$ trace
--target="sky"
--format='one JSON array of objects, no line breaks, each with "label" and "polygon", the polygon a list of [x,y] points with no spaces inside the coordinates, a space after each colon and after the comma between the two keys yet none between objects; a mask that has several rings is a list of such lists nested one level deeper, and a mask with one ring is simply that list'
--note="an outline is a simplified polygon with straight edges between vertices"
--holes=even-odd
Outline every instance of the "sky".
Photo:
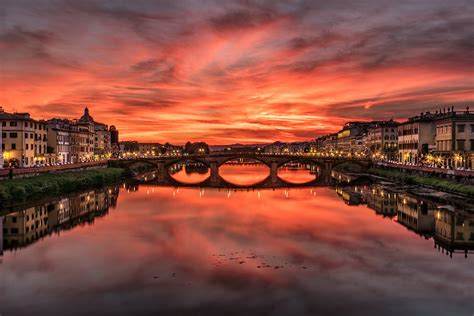
[{"label": "sky", "polygon": [[0,103],[6,111],[30,112],[34,118],[43,119],[54,117],[78,118],[87,105],[95,120],[118,127],[122,140],[167,142],[179,144],[188,141],[205,141],[212,144],[247,143],[266,143],[274,141],[305,141],[338,130],[347,120],[400,119],[454,105],[459,111],[470,105],[474,110],[474,2],[453,0],[377,1],[229,1],[192,0],[148,1],[88,1],[2,0],[0,10]]}]

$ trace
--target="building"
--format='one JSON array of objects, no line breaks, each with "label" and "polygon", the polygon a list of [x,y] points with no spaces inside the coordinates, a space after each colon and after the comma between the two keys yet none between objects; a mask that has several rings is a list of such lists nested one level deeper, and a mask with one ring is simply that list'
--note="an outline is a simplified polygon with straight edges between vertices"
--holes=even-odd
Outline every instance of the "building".
[{"label": "building", "polygon": [[110,134],[111,146],[112,153],[114,156],[118,156],[120,154],[119,137],[119,132],[115,126],[113,124],[109,129]]},{"label": "building", "polygon": [[106,124],[94,122],[94,159],[99,160],[106,159],[110,157],[112,151],[111,136],[111,132]]},{"label": "building", "polygon": [[285,154],[289,152],[289,150],[286,143],[283,143],[278,141],[271,144],[264,146],[263,151],[266,154]]},{"label": "building", "polygon": [[3,147],[2,143],[3,145],[2,138],[2,124],[0,124],[0,169],[2,169],[4,165],[3,154]]},{"label": "building", "polygon": [[474,113],[470,113],[468,106],[465,111],[456,112],[453,107],[451,111],[440,113],[435,123],[436,133],[435,139],[436,147],[434,154],[429,156],[428,162],[450,168],[464,168],[473,169],[474,165]]},{"label": "building", "polygon": [[132,154],[138,154],[139,150],[139,143],[136,141],[121,141],[123,142],[119,142],[118,147],[119,145],[120,154],[124,156]]},{"label": "building", "polygon": [[33,120],[28,113],[7,113],[0,107],[0,120],[2,127],[2,147],[4,162],[7,165],[14,167],[28,167],[42,165],[46,164],[47,146],[47,122],[41,121]]},{"label": "building", "polygon": [[70,163],[75,162],[73,158],[75,157],[74,149],[75,147],[73,133],[79,133],[79,129],[72,121],[64,119],[52,119],[47,121],[48,127],[48,153],[55,156],[58,163]]},{"label": "building", "polygon": [[162,144],[158,143],[139,143],[138,146],[138,150],[141,155],[151,155],[153,156],[161,154],[164,152],[164,148]]},{"label": "building", "polygon": [[349,122],[344,125],[342,130],[337,133],[337,150],[343,154],[350,155],[363,155],[367,154],[367,149],[365,141],[367,140],[367,132],[368,128],[378,123],[379,122]]},{"label": "building", "polygon": [[90,132],[89,127],[78,124],[78,120],[59,119],[55,118],[47,121],[48,127],[48,151],[50,155],[56,157],[56,163],[77,163],[91,160],[92,156],[89,143],[90,137]]},{"label": "building", "polygon": [[398,157],[398,123],[392,120],[386,121],[380,122],[368,128],[367,133],[367,141],[366,145],[373,160],[381,160],[396,161]]},{"label": "building", "polygon": [[435,125],[435,121],[438,115],[427,112],[408,119],[409,120],[398,125],[398,161],[402,163],[418,164],[429,152],[434,150],[436,146],[435,141],[436,130]]},{"label": "building", "polygon": [[80,162],[91,161],[94,155],[94,151],[95,131],[94,126],[95,124],[94,119],[90,116],[88,108],[86,107],[83,115],[77,122],[80,132],[79,142],[81,155],[79,159]]},{"label": "building", "polygon": [[329,153],[333,152],[337,150],[338,140],[338,133],[332,133],[334,134],[330,134],[323,136],[319,137],[315,142],[316,142],[316,147],[318,152],[325,153]]},{"label": "building", "polygon": [[111,125],[109,130],[110,132],[111,144],[114,145],[118,145],[119,141],[119,132],[115,126],[113,125]]}]

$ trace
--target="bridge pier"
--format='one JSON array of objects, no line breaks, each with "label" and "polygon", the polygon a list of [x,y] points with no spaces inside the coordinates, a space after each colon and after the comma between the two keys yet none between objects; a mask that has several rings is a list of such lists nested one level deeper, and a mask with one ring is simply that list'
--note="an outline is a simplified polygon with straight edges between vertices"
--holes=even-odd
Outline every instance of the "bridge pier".
[{"label": "bridge pier", "polygon": [[210,177],[211,183],[215,184],[218,183],[219,177],[219,170],[218,163],[215,161],[211,161],[209,165],[210,165]]},{"label": "bridge pier", "polygon": [[270,174],[271,182],[274,184],[278,182],[278,163],[276,162],[271,162],[270,169]]},{"label": "bridge pier", "polygon": [[156,179],[161,182],[164,181],[167,175],[168,171],[163,162],[157,162],[156,165],[157,174]]}]

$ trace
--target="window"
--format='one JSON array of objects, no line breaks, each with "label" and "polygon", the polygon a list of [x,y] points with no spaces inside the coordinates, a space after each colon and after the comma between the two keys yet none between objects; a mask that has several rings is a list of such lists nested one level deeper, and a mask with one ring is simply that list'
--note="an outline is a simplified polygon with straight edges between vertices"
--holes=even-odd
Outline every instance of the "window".
[{"label": "window", "polygon": [[12,143],[11,146],[11,148],[12,150],[16,150],[16,143]]},{"label": "window", "polygon": [[458,133],[464,133],[465,127],[465,125],[460,125],[456,126],[458,127]]},{"label": "window", "polygon": [[19,232],[18,228],[11,228],[11,234],[18,234]]},{"label": "window", "polygon": [[10,138],[17,138],[18,137],[18,133],[10,133]]},{"label": "window", "polygon": [[29,148],[29,145],[27,143],[26,145],[26,150],[30,149]]},{"label": "window", "polygon": [[457,150],[465,150],[465,140],[457,140]]},{"label": "window", "polygon": [[2,143],[2,150],[5,150],[5,145],[6,144]]},{"label": "window", "polygon": [[2,122],[2,126],[6,126],[6,122]]},{"label": "window", "polygon": [[474,124],[471,124],[471,132],[474,133]]},{"label": "window", "polygon": [[28,133],[25,133],[25,139],[28,139]]},{"label": "window", "polygon": [[474,139],[471,139],[470,142],[470,150],[473,151],[474,151]]},{"label": "window", "polygon": [[17,122],[10,122],[10,126],[17,126]]},{"label": "window", "polygon": [[2,138],[7,138],[7,134],[3,132],[2,134]]},{"label": "window", "polygon": [[12,219],[12,223],[17,223],[17,217],[16,216],[12,216],[11,219]]}]

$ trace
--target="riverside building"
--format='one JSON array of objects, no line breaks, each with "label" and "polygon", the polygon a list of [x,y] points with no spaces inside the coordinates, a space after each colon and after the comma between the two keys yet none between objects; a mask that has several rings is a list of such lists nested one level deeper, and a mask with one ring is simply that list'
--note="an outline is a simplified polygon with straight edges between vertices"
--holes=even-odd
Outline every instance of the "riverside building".
[{"label": "riverside building", "polygon": [[2,127],[2,150],[5,165],[13,167],[27,167],[43,165],[47,162],[47,126],[46,122],[32,119],[28,113],[7,113],[0,107],[0,120]]}]

